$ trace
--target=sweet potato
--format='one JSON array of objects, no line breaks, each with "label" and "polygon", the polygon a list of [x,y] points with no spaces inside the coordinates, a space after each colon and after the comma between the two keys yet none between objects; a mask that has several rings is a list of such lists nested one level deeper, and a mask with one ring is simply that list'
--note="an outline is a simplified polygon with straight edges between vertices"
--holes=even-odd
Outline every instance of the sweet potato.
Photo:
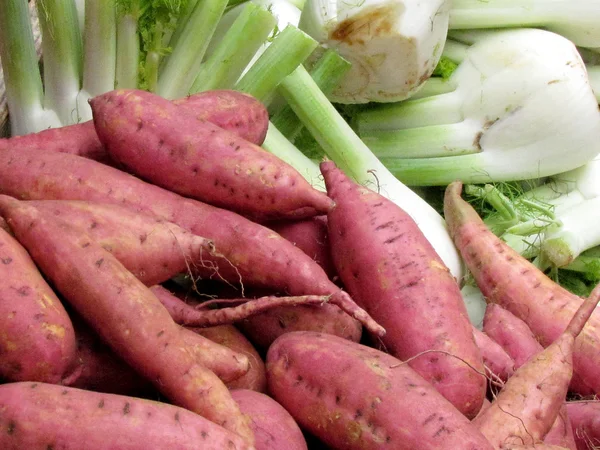
[{"label": "sweet potato", "polygon": [[269,396],[252,390],[242,389],[234,389],[231,393],[235,401],[240,405],[240,409],[251,418],[251,426],[255,434],[257,450],[308,450],[306,441],[298,425],[286,409]]},{"label": "sweet potato", "polygon": [[127,364],[104,342],[98,336],[75,312],[69,312],[75,328],[77,343],[77,349],[73,372],[77,374],[72,382],[68,383],[70,387],[101,392],[133,396],[146,395],[154,391],[152,384]]},{"label": "sweet potato", "polygon": [[200,328],[191,328],[192,331],[216,343],[231,349],[239,353],[243,354],[248,358],[250,368],[244,375],[232,381],[226,382],[226,386],[230,389],[247,389],[262,392],[266,392],[266,371],[264,361],[249,340],[233,325],[219,325],[219,326]]},{"label": "sweet potato", "polygon": [[397,205],[378,193],[353,182],[329,160],[320,165],[328,194],[335,202],[335,206],[328,214],[328,225],[333,261],[344,286],[359,305],[388,331],[381,340],[387,352],[403,360],[410,359],[409,365],[433,385],[458,409],[471,419],[480,409],[486,390],[486,382],[481,352],[475,343],[467,311],[457,282],[413,219]]},{"label": "sweet potato", "polygon": [[496,380],[506,381],[512,374],[515,368],[515,362],[511,357],[498,343],[493,340],[485,333],[474,327],[473,328],[473,334],[477,345],[481,352],[486,370],[487,375],[492,378],[492,383]]},{"label": "sweet potato", "polygon": [[566,406],[578,450],[588,450],[600,447],[600,400],[594,399],[592,400],[570,401],[566,402]]},{"label": "sweet potato", "polygon": [[[183,325],[199,327],[206,327],[231,324],[276,307],[306,305],[322,305],[328,302],[329,296],[316,296],[312,295],[289,297],[266,296],[255,299],[244,298],[234,299],[215,299],[201,303],[194,308],[183,302],[160,286],[153,286],[152,290],[169,312],[174,321]],[[210,308],[220,303],[225,303],[234,306],[226,306],[222,308]]]},{"label": "sweet potato", "polygon": [[74,155],[40,151],[7,149],[0,152],[0,193],[23,199],[63,199],[96,201],[122,204],[136,211],[148,213],[177,224],[193,233],[212,240],[220,255],[224,256],[227,262],[223,264],[223,257],[208,259],[207,266],[211,260],[213,267],[195,267],[195,275],[208,277],[215,276],[215,268],[218,268],[218,277],[230,282],[265,287],[290,295],[331,295],[330,302],[338,306],[373,332],[382,334],[382,330],[349,296],[330,281],[324,271],[306,254],[278,234],[235,213],[182,197],[111,167]]},{"label": "sweet potato", "polygon": [[[515,368],[522,366],[528,360],[543,350],[543,346],[536,340],[527,324],[500,306],[491,303],[486,306],[484,317],[483,328],[494,341],[501,345],[514,360]],[[544,442],[574,449],[575,445],[567,412],[564,404],[559,411],[557,418],[545,437]]]},{"label": "sweet potato", "polygon": [[[199,120],[208,121],[241,137],[260,146],[264,140],[268,126],[268,113],[264,105],[252,96],[234,90],[216,90],[202,92],[172,101],[183,108]],[[92,121],[44,130],[37,133],[31,133],[26,135],[0,139],[0,152],[7,148],[38,150],[71,153],[108,164],[112,164],[111,160],[99,139]]]},{"label": "sweet potato", "polygon": [[573,350],[576,339],[596,307],[600,298],[600,284],[577,311],[559,338],[516,370],[493,401],[491,406],[473,420],[473,424],[485,435],[495,448],[503,448],[507,445],[532,445],[542,441],[555,422],[564,403],[573,372]]},{"label": "sweet potato", "polygon": [[355,342],[361,341],[362,333],[362,328],[358,322],[346,314],[336,306],[329,303],[319,306],[309,306],[283,307],[273,308],[268,311],[248,318],[235,324],[249,339],[252,343],[260,349],[265,350],[281,335],[293,331],[313,331],[337,336]]},{"label": "sweet potato", "polygon": [[43,215],[50,214],[68,222],[73,226],[85,230],[94,241],[113,254],[127,269],[148,286],[163,282],[178,274],[190,271],[190,266],[201,266],[207,256],[219,257],[211,241],[181,228],[177,225],[152,215],[138,212],[119,204],[71,200],[33,200],[29,202]]},{"label": "sweet potato", "polygon": [[498,304],[488,303],[484,314],[483,329],[493,340],[503,347],[506,351],[514,359],[517,368],[519,367],[532,357],[531,356],[540,352],[544,348],[533,334],[531,330],[526,323]]},{"label": "sweet potato", "polygon": [[[543,346],[547,347],[561,335],[583,300],[555,283],[536,267],[517,253],[488,229],[476,212],[461,196],[462,184],[454,181],[446,190],[444,205],[445,216],[450,232],[468,267],[482,292],[489,302],[498,304],[525,322]],[[583,396],[600,392],[600,312],[596,312],[591,317],[576,341],[574,356],[574,373],[570,388]]]},{"label": "sweet potato", "polygon": [[268,389],[272,396],[289,411],[299,425],[332,447],[347,450],[359,449],[363,450],[387,448],[398,450],[407,449],[413,450],[442,449],[486,450],[493,448],[469,420],[463,415],[430,384],[405,363],[390,355],[372,348],[334,336],[312,332],[291,332],[281,336],[270,347],[266,357]]},{"label": "sweet potato", "polygon": [[209,122],[231,132],[245,140],[257,145],[261,145],[265,139],[269,124],[269,117],[267,109],[264,104],[254,97],[248,94],[239,91],[223,89],[200,92],[172,101],[177,105],[182,107],[198,120]]},{"label": "sweet potato", "polygon": [[186,409],[165,403],[114,394],[102,393],[43,383],[22,382],[0,385],[0,430],[0,447],[4,450],[48,450],[52,449],[71,450],[107,450],[111,449],[128,450],[145,450],[149,448],[177,450],[195,450],[252,449],[241,437]]},{"label": "sweet potato", "polygon": [[68,373],[75,357],[76,341],[72,323],[61,302],[39,272],[36,266],[23,246],[3,229],[0,229],[0,277],[3,281],[0,285],[0,376],[7,381],[41,381],[51,383],[59,383]]},{"label": "sweet potato", "polygon": [[323,193],[313,188],[296,169],[269,152],[207,121],[200,121],[168,100],[150,92],[135,90],[114,90],[90,99],[96,131],[111,158],[122,164],[133,173],[171,191],[256,218],[304,217],[326,212],[332,207],[332,201]]},{"label": "sweet potato", "polygon": [[182,336],[182,328],[173,322],[169,314],[152,292],[111,255],[88,236],[61,220],[47,216],[41,218],[35,207],[7,196],[0,196],[0,211],[17,237],[43,272],[63,296],[96,331],[106,343],[130,365],[153,383],[162,393],[176,404],[191,410],[240,435],[251,445],[254,439],[247,420],[231,397],[227,388],[216,375],[200,363]]},{"label": "sweet potato", "polygon": [[318,263],[332,280],[337,274],[331,257],[326,215],[322,215],[300,220],[289,220],[273,221],[265,224],[271,229],[291,242],[314,259],[316,263]]}]

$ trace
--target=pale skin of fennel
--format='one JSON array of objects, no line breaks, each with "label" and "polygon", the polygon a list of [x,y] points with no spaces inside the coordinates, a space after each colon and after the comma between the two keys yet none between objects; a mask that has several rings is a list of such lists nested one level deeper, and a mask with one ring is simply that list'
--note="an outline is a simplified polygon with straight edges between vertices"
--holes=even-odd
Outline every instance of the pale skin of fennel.
[{"label": "pale skin of fennel", "polygon": [[[361,137],[394,174],[409,185],[444,185],[458,178],[467,183],[483,183],[537,178],[556,174],[583,165],[600,152],[600,115],[597,102],[587,78],[585,66],[575,46],[565,38],[554,33],[535,29],[496,31],[467,49],[467,57],[451,76],[448,86],[456,88],[450,92],[372,109],[357,114],[356,123]],[[398,155],[397,148],[407,153]]]}]

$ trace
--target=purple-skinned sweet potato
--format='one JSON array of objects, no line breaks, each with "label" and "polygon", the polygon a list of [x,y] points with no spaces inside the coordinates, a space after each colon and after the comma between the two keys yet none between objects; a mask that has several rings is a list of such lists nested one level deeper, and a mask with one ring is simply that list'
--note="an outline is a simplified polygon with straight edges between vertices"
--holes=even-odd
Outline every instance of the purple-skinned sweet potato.
[{"label": "purple-skinned sweet potato", "polygon": [[[261,145],[265,138],[268,127],[268,112],[264,105],[254,97],[237,91],[229,90],[212,90],[198,93],[172,101],[199,120],[210,122],[239,136],[257,145]],[[107,164],[114,164],[108,155],[96,132],[93,121],[86,122],[44,130],[26,135],[0,139],[0,152],[6,148],[52,151],[74,154]]]},{"label": "purple-skinned sweet potato", "polygon": [[388,331],[380,340],[386,351],[402,360],[408,360],[408,364],[428,381],[459,410],[469,418],[474,417],[480,409],[487,388],[482,355],[474,340],[472,329],[458,283],[414,220],[396,204],[377,192],[355,183],[329,160],[320,165],[328,194],[335,202],[335,206],[328,214],[329,236],[333,260],[342,283],[354,300]]},{"label": "purple-skinned sweet potato", "polygon": [[51,383],[60,383],[63,378],[69,375],[70,368],[75,359],[76,341],[72,323],[60,300],[41,274],[25,248],[12,236],[3,229],[0,229],[0,311],[0,377],[9,381],[41,381]]},{"label": "purple-skinned sweet potato", "polygon": [[505,381],[511,376],[515,368],[515,362],[511,357],[498,343],[493,340],[485,333],[474,327],[473,328],[473,334],[477,345],[481,352],[486,370],[486,374],[493,379],[490,381],[493,383],[498,380]]},{"label": "purple-skinned sweet potato", "polygon": [[323,215],[300,220],[275,221],[265,224],[270,228],[291,242],[310,256],[318,263],[332,280],[336,275],[336,271],[331,256],[327,225],[327,216]]},{"label": "purple-skinned sweet potato", "polygon": [[600,286],[599,284],[572,317],[567,327],[557,340],[532,357],[515,371],[495,397],[491,406],[473,420],[473,423],[492,444],[496,448],[503,448],[508,445],[531,445],[542,442],[555,423],[564,404],[573,372],[573,351],[577,337],[594,311],[600,299]]},{"label": "purple-skinned sweet potato", "polygon": [[[546,347],[559,337],[583,301],[581,297],[574,295],[556,283],[491,232],[471,205],[461,198],[462,182],[453,182],[446,190],[444,205],[444,214],[450,233],[466,264],[488,302],[498,304],[525,322],[542,345]],[[576,341],[574,351],[574,372],[570,388],[581,395],[600,393],[600,311],[596,311],[591,317]]]},{"label": "purple-skinned sweet potato", "polygon": [[29,202],[42,214],[50,214],[69,222],[72,226],[80,228],[106,250],[112,253],[127,269],[148,286],[166,281],[178,274],[191,271],[190,266],[201,266],[206,256],[219,257],[212,242],[181,228],[176,224],[164,220],[153,215],[137,212],[122,205],[109,203],[71,200],[33,200]]},{"label": "purple-skinned sweet potato", "polygon": [[387,448],[396,450],[409,449],[437,449],[489,450],[493,448],[471,422],[462,414],[428,382],[405,363],[384,352],[334,336],[311,332],[293,332],[282,335],[270,347],[266,357],[268,389],[271,395],[286,408],[302,428],[308,431],[333,448],[366,450]]},{"label": "purple-skinned sweet potato", "polygon": [[176,450],[189,450],[201,448],[205,450],[249,450],[253,448],[238,435],[186,409],[165,403],[121,395],[88,391],[80,389],[43,383],[21,382],[0,385],[0,447],[4,450],[82,450],[107,450],[111,449],[128,450],[145,450],[149,448]]},{"label": "purple-skinned sweet potato", "polygon": [[308,450],[306,441],[297,423],[285,408],[268,395],[248,389],[233,389],[231,393],[233,398],[240,405],[240,409],[251,418],[251,426],[256,436],[256,450]]},{"label": "purple-skinned sweet potato", "polygon": [[591,450],[600,447],[600,400],[596,399],[589,400],[578,400],[565,402],[566,408],[571,424],[574,436],[576,442],[577,450]]},{"label": "purple-skinned sweet potato", "polygon": [[207,266],[194,267],[194,275],[202,277],[212,277],[233,283],[263,287],[288,295],[331,295],[330,303],[338,306],[351,317],[359,321],[374,334],[382,334],[382,328],[354,303],[350,296],[329,280],[323,269],[307,255],[288,241],[273,231],[232,212],[211,206],[201,202],[185,198],[116,169],[88,159],[69,154],[40,151],[6,149],[0,152],[0,192],[21,199],[62,199],[96,201],[122,204],[136,211],[148,213],[177,224],[183,228],[213,241],[220,255],[225,256],[226,262],[220,257],[207,261]]},{"label": "purple-skinned sweet potato", "polygon": [[263,220],[271,218],[299,218],[326,213],[333,204],[326,194],[313,188],[297,170],[271,153],[210,122],[199,120],[170,101],[150,92],[135,90],[114,90],[90,99],[96,131],[111,158],[138,176],[179,194]]},{"label": "purple-skinned sweet potato", "polygon": [[31,205],[3,195],[0,199],[0,211],[18,239],[44,274],[61,294],[111,348],[131,366],[154,384],[164,395],[178,405],[197,413],[239,435],[251,446],[254,440],[247,417],[242,414],[223,382],[210,370],[200,362],[182,335],[186,330],[173,322],[168,312],[150,290],[110,254],[84,233],[57,218],[43,216]]}]

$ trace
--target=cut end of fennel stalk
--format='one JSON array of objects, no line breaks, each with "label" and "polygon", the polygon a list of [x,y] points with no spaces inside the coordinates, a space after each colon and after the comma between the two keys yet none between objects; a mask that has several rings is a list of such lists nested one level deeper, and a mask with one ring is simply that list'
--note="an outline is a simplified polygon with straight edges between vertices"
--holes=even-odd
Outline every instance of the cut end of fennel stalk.
[{"label": "cut end of fennel stalk", "polygon": [[392,102],[409,98],[430,77],[441,56],[448,29],[448,3],[444,0],[433,0],[426,2],[411,2],[399,0],[369,0],[358,2],[319,0],[308,0],[303,9],[299,27],[305,31],[325,47],[335,49],[352,64],[351,69],[329,96],[331,100],[340,103]]}]

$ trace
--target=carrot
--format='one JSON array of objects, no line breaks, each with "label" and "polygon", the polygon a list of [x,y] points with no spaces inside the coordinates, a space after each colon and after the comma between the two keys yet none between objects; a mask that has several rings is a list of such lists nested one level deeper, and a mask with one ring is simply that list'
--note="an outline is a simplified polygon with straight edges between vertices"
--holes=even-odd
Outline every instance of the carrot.
[{"label": "carrot", "polygon": [[388,331],[381,342],[389,353],[403,360],[410,359],[409,365],[433,385],[459,410],[471,418],[477,414],[485,397],[486,383],[481,352],[475,343],[466,308],[457,282],[412,218],[398,206],[378,193],[352,182],[331,160],[321,164],[321,171],[325,179],[328,194],[335,202],[335,206],[328,214],[328,226],[333,260],[342,282],[356,302]]},{"label": "carrot", "polygon": [[0,152],[0,193],[23,199],[62,199],[96,201],[122,204],[135,211],[148,213],[177,224],[183,228],[213,241],[221,257],[215,258],[206,257],[206,265],[194,268],[194,275],[214,277],[216,267],[218,277],[230,282],[265,287],[290,295],[331,295],[330,302],[358,320],[375,334],[383,334],[382,328],[354,303],[350,296],[329,280],[324,271],[306,254],[278,234],[235,213],[182,197],[111,167],[74,155],[40,151],[7,149]]},{"label": "carrot", "polygon": [[90,99],[96,131],[110,156],[137,175],[171,191],[255,218],[305,217],[327,212],[332,206],[331,200],[323,193],[313,188],[296,169],[269,152],[207,121],[200,121],[168,100],[150,92],[135,90],[114,90]]},{"label": "carrot", "polygon": [[66,222],[46,216],[42,218],[34,207],[7,196],[0,196],[0,212],[6,219],[17,237],[44,273],[74,308],[124,360],[148,379],[165,395],[179,405],[199,414],[244,438],[249,444],[253,444],[253,435],[247,420],[231,397],[227,388],[215,374],[199,362],[182,335],[182,328],[173,322],[167,311],[149,289],[144,285],[108,252],[98,245],[87,235],[72,227]]},{"label": "carrot", "polygon": [[105,450],[109,449],[130,450],[144,450],[149,448],[179,450],[201,449],[206,450],[221,450],[225,449],[248,450],[254,447],[247,445],[241,437],[183,408],[164,403],[121,395],[102,393],[43,383],[20,382],[0,385],[0,447],[4,450],[81,450]]},{"label": "carrot", "polygon": [[52,383],[60,383],[63,378],[69,375],[70,367],[75,359],[76,341],[72,323],[60,300],[42,276],[26,250],[18,241],[4,230],[0,229],[0,310],[0,376],[7,381],[42,381]]},{"label": "carrot", "polygon": [[[583,300],[555,283],[536,267],[513,250],[489,230],[473,208],[460,197],[462,184],[454,181],[446,190],[444,205],[445,216],[450,232],[468,267],[482,292],[489,302],[498,304],[525,322],[543,346],[546,347],[561,335]],[[574,373],[571,385],[572,390],[582,395],[587,395],[600,392],[600,355],[597,350],[600,346],[600,313],[594,313],[576,342],[574,357]]]},{"label": "carrot", "polygon": [[600,286],[599,284],[574,315],[566,328],[559,338],[516,370],[514,374],[510,377],[489,408],[472,421],[495,447],[501,449],[508,445],[532,445],[542,441],[555,422],[564,403],[573,372],[573,352],[575,341],[600,300]]},{"label": "carrot", "polygon": [[[234,90],[216,90],[202,92],[172,101],[200,120],[210,122],[260,146],[264,140],[268,126],[268,113],[264,105],[249,95]],[[0,151],[7,148],[51,151],[75,154],[81,156],[107,164],[114,164],[108,155],[96,132],[92,121],[49,129],[21,136],[0,139]]]}]

